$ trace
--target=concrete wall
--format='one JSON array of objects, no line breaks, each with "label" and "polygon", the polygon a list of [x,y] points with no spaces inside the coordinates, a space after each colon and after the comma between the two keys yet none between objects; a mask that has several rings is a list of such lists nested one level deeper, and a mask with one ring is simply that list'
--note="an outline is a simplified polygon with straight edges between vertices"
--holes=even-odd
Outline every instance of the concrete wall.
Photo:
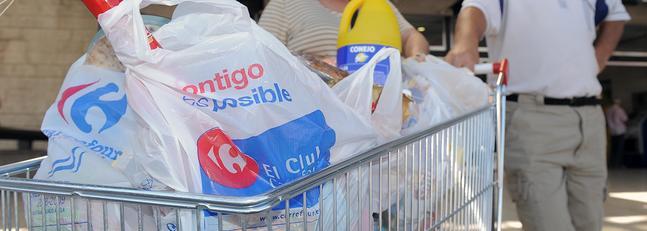
[{"label": "concrete wall", "polygon": [[3,16],[0,16],[0,126],[13,127],[25,129],[39,129],[44,113],[54,100],[69,66],[82,54],[97,28],[96,21],[79,0],[16,0]]}]

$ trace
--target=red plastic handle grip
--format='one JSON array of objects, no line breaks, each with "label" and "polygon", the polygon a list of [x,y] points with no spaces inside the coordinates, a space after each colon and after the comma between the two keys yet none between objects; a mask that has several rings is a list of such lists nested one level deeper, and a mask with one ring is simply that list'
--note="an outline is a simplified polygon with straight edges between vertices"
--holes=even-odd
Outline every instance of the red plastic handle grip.
[{"label": "red plastic handle grip", "polygon": [[493,66],[493,70],[494,74],[498,74],[502,73],[503,75],[502,84],[507,85],[508,81],[509,66],[509,62],[508,59],[504,59],[500,61],[502,62],[494,63]]}]

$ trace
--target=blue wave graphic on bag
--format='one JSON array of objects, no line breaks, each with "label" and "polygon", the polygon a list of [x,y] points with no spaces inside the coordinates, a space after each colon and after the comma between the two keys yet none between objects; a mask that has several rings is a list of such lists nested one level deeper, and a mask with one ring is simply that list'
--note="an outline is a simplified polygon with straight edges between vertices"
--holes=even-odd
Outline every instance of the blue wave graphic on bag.
[{"label": "blue wave graphic on bag", "polygon": [[[279,186],[316,172],[330,165],[330,149],[335,143],[335,131],[328,126],[321,111],[317,110],[309,114],[268,130],[258,135],[245,139],[231,140],[220,128],[214,128],[202,134],[197,143],[200,164],[203,193],[232,196],[249,196],[261,194]],[[306,202],[308,207],[316,205],[319,197],[319,189],[315,188],[307,192]],[[304,203],[301,195],[290,200],[290,207],[301,207]],[[283,203],[273,209],[281,209],[285,207]]]},{"label": "blue wave graphic on bag", "polygon": [[80,148],[78,147],[74,147],[71,151],[71,155],[66,158],[59,159],[54,161],[53,162],[50,168],[51,169],[48,173],[49,177],[53,176],[56,172],[68,170],[73,172],[74,173],[78,172],[79,169],[82,163],[83,155],[84,157],[85,152],[78,152],[76,151]]}]

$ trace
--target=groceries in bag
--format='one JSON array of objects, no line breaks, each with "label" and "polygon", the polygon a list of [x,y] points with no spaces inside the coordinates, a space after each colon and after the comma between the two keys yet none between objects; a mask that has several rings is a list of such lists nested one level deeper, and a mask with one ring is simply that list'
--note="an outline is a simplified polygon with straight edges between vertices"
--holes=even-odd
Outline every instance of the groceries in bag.
[{"label": "groceries in bag", "polygon": [[[64,178],[52,180],[69,180],[66,174],[79,173],[89,181],[76,180],[83,184],[96,179],[81,162],[94,163],[106,172],[115,172],[115,182],[124,182],[124,186],[158,190],[173,190],[232,196],[258,195],[339,162],[375,144],[378,133],[382,142],[398,138],[403,119],[409,122],[408,113],[420,117],[411,105],[416,105],[414,90],[423,89],[424,96],[430,89],[409,80],[404,98],[399,67],[399,53],[394,49],[385,49],[368,61],[367,67],[340,81],[335,93],[341,97],[341,101],[309,70],[268,34],[240,15],[239,6],[228,1],[195,1],[185,3],[205,9],[188,11],[182,6],[172,23],[155,33],[139,28],[138,17],[133,11],[138,4],[114,8],[114,15],[103,15],[104,25],[114,26],[108,34],[116,45],[116,53],[123,62],[83,60],[79,63],[93,63],[106,69],[119,70],[126,68],[130,74],[115,85],[128,93],[121,98],[101,97],[101,101],[127,102],[125,107],[115,103],[85,105],[86,112],[91,124],[103,125],[94,136],[99,137],[121,119],[96,123],[96,115],[131,115],[135,135],[129,134],[129,141],[121,144],[132,150],[113,160],[106,160],[103,153],[82,145],[88,144],[73,137],[66,141],[55,141],[69,136],[52,136],[52,158],[57,158],[57,153],[71,153],[49,162],[42,172]],[[316,227],[320,207],[329,208],[352,202],[342,195],[335,199],[339,204],[331,203],[332,187],[328,183],[322,188],[308,191],[306,196],[298,196],[290,200],[290,207],[306,207],[307,227]],[[206,212],[205,224],[193,224],[196,214],[181,214],[183,229],[194,229],[198,225],[208,228],[221,225],[235,230],[241,221],[237,218]],[[250,228],[271,226],[278,227],[286,218],[250,215],[244,223]],[[393,67],[376,95],[374,80],[375,66],[387,58]],[[370,212],[365,208],[358,214],[337,214],[337,218],[346,216],[354,221],[346,229],[357,229],[357,220],[368,220]],[[73,89],[83,94],[98,89],[90,85]],[[223,24],[204,25],[199,22],[217,17]],[[109,48],[110,43],[104,40],[97,47]],[[78,96],[64,91],[61,97],[68,95],[73,99]],[[124,23],[137,27],[115,28]],[[218,224],[217,216],[222,216],[224,224]],[[151,49],[151,37],[158,44]],[[121,33],[134,28],[137,33]],[[274,209],[285,209],[282,204]],[[129,43],[135,49],[127,49]],[[424,123],[411,123],[420,126]]]},{"label": "groceries in bag", "polygon": [[[127,69],[126,83],[129,103],[137,115],[144,119],[138,134],[138,150],[132,160],[143,166],[145,172],[173,190],[232,196],[248,196],[261,194],[343,160],[376,144],[376,134],[371,125],[338,99],[325,83],[298,61],[278,40],[251,21],[244,7],[234,1],[180,1],[172,21],[152,34],[161,47],[150,49],[137,11],[133,9],[138,1],[127,1],[100,15],[99,21],[119,58]],[[250,228],[267,226],[267,222],[280,223],[286,218],[247,220]],[[311,209],[317,209],[319,189],[308,191],[306,202]],[[301,208],[303,197],[294,197],[289,205]],[[308,216],[308,226],[315,226],[318,216]],[[193,222],[193,217],[182,225]]]},{"label": "groceries in bag", "polygon": [[[49,138],[48,155],[35,177],[41,179],[49,179],[73,182],[126,187],[130,183],[100,182],[89,182],[96,179],[92,175],[74,174],[84,168],[84,155],[78,153],[91,153],[98,156],[106,162],[107,166],[112,166],[133,153],[133,144],[137,139],[136,131],[141,128],[139,119],[129,105],[126,90],[124,73],[117,71],[121,65],[113,55],[114,53],[106,49],[110,44],[102,36],[102,32],[98,32],[88,52],[71,65],[55,101],[45,114],[41,129]],[[155,29],[166,23],[169,19],[153,16],[144,16],[146,24],[149,28]],[[71,150],[78,146],[88,150],[75,152]],[[104,173],[113,176],[122,174],[116,173]],[[138,187],[141,182],[137,182],[134,187]],[[139,187],[143,189],[152,189],[144,187]],[[58,137],[67,137],[62,140]],[[58,144],[59,140],[65,143]]]},{"label": "groceries in bag", "polygon": [[[402,74],[400,68],[400,55],[399,51],[393,48],[383,48],[378,52],[364,66],[335,85],[333,89],[339,98],[348,105],[352,107],[364,120],[369,121],[376,130],[380,136],[380,142],[386,142],[400,137],[400,132],[402,125]],[[374,77],[377,70],[377,65],[384,60],[388,60],[391,66],[386,81],[381,88],[377,98],[374,99],[375,95],[375,86]]]},{"label": "groceries in bag", "polygon": [[[404,95],[403,99],[410,98],[410,102],[403,102],[404,121],[401,132],[404,136],[414,134],[487,105],[489,90],[487,85],[467,71],[453,67],[432,56],[427,56],[425,62],[419,62],[413,59],[406,59],[403,63],[403,89]],[[374,216],[381,213],[382,221],[382,230],[395,227],[402,229],[409,227],[423,228],[428,221],[435,219],[434,210],[408,219],[396,213],[391,212],[389,217],[388,208],[392,211],[417,211],[422,201],[429,202],[433,205],[443,198],[450,190],[457,190],[453,178],[460,177],[464,154],[464,140],[459,137],[466,135],[459,133],[455,134],[457,141],[451,145],[443,145],[432,142],[414,144],[413,149],[427,150],[432,156],[426,155],[402,161],[381,161],[381,172],[387,173],[388,177],[382,177],[382,185],[388,184],[389,180],[394,181],[398,180],[400,175],[421,176],[425,178],[412,178],[405,182],[399,182],[397,188],[390,196],[393,200],[388,203],[382,202],[381,210],[373,210]],[[430,187],[432,198],[427,198],[419,191],[414,190],[408,204],[402,195],[406,194],[407,185],[426,185]],[[436,167],[424,170],[417,169],[405,166],[415,166],[416,162],[426,163],[430,166]],[[373,182],[379,182],[379,178],[373,175]],[[400,166],[389,169],[383,166]],[[374,186],[373,193],[380,190]],[[379,172],[378,168],[372,172]]]},{"label": "groceries in bag", "polygon": [[[107,41],[99,31],[88,49],[87,53],[71,65],[55,101],[45,114],[41,128],[44,134],[48,136],[48,156],[42,162],[33,179],[58,181],[85,184],[134,188],[149,190],[164,190],[165,186],[158,184],[150,177],[143,172],[139,174],[131,174],[127,177],[125,173],[112,166],[118,162],[127,162],[127,156],[133,153],[133,141],[137,139],[138,119],[127,103],[124,74],[118,70],[122,67],[114,55]],[[24,197],[26,211],[30,213],[32,225],[37,230],[44,224],[51,229],[57,224],[65,224],[61,229],[72,230],[70,197],[44,197],[40,194],[32,194]],[[119,210],[117,205],[107,204],[106,213],[95,213],[90,216],[86,215],[87,207],[98,209],[102,206],[100,202],[89,202],[83,199],[77,199],[74,210],[76,214],[74,228],[79,229],[86,229],[90,223],[103,227],[104,216],[115,217]],[[168,19],[152,16],[144,16],[146,25],[153,30],[164,24]],[[108,227],[120,227],[120,221],[109,217],[105,222]],[[126,206],[125,212],[133,215],[135,210]],[[144,222],[152,223],[152,216],[144,216]],[[60,216],[56,214],[56,204],[59,204]],[[125,222],[136,225],[137,219]]]},{"label": "groceries in bag", "polygon": [[105,37],[101,34],[102,37],[93,44],[91,49],[86,56],[85,64],[91,65],[108,69],[119,72],[125,72],[125,68],[118,59],[114,53],[112,46]]},{"label": "groceries in bag", "polygon": [[344,71],[333,66],[323,61],[323,60],[312,55],[297,55],[300,61],[306,65],[309,69],[315,73],[330,87],[332,87],[344,78],[350,74],[348,72]]},{"label": "groceries in bag", "polygon": [[406,135],[421,131],[448,120],[488,105],[488,99],[491,90],[484,82],[474,76],[469,70],[461,68],[457,68],[434,56],[428,55],[425,62],[419,62],[413,59],[407,59],[403,61],[404,84],[404,88],[410,91],[414,102],[410,108],[411,116],[403,125],[402,135]]},{"label": "groceries in bag", "polygon": [[[444,122],[488,105],[489,87],[467,70],[454,67],[440,59],[429,55],[424,62],[419,62],[413,59],[407,59],[403,61],[403,88],[410,93],[412,101],[409,105],[410,116],[403,124],[402,135],[406,136],[429,129]],[[464,158],[466,150],[464,151],[465,141],[462,137],[466,135],[458,131],[452,144],[434,143],[421,143],[420,148],[434,154],[431,159],[426,155],[421,157],[420,161],[436,167],[422,174],[430,177],[420,182],[407,182],[406,184],[415,184],[430,185],[433,196],[430,203],[435,204],[451,190],[471,190],[454,184],[455,178],[461,176],[465,162]],[[419,227],[424,220],[434,219],[434,210],[420,219],[407,220],[393,216],[387,221],[407,228],[412,224]],[[400,209],[416,209],[417,203],[400,205]],[[422,200],[423,196],[416,193],[413,197],[413,201]],[[418,175],[422,173],[403,169],[411,175]]]}]

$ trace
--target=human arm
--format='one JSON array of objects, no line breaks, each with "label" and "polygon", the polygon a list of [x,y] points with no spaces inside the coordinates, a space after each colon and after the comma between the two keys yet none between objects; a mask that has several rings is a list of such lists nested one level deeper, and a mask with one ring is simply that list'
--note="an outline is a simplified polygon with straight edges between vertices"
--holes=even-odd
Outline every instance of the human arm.
[{"label": "human arm", "polygon": [[425,37],[413,27],[408,29],[403,33],[402,32],[403,52],[405,57],[415,57],[419,61],[424,61],[425,56],[429,53],[429,44]]},{"label": "human arm", "polygon": [[604,21],[599,26],[599,30],[597,38],[594,44],[595,48],[595,54],[599,69],[598,68],[599,72],[603,71],[606,66],[622,35],[624,29],[625,21]]},{"label": "human arm", "polygon": [[429,44],[427,40],[422,33],[418,32],[404,17],[394,5],[390,1],[389,3],[393,10],[396,15],[400,29],[402,45],[402,53],[404,57],[415,57],[419,61],[424,61],[424,57],[429,53]]},{"label": "human arm", "polygon": [[478,44],[485,32],[487,27],[485,14],[479,8],[473,7],[466,7],[460,11],[456,23],[454,39],[454,45],[445,58],[447,62],[457,67],[465,67],[473,70],[475,65],[479,60]]},{"label": "human arm", "polygon": [[[605,0],[605,5],[607,6],[608,12],[601,22],[598,26],[597,37],[594,43],[596,59],[599,67],[599,72],[603,71],[606,66],[608,61],[616,47],[623,33],[625,22],[630,20],[631,18],[627,12],[621,0]],[[596,24],[598,21],[596,17]]]}]

